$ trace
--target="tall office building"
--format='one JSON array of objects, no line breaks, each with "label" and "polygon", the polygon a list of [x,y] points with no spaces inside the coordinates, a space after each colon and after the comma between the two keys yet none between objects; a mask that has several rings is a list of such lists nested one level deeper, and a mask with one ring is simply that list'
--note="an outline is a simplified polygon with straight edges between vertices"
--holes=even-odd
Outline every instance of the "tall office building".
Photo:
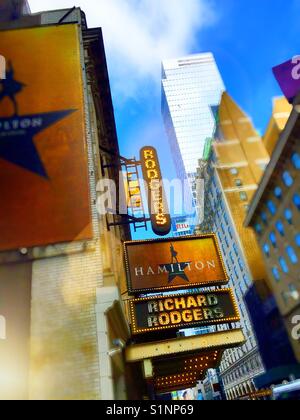
[{"label": "tall office building", "polygon": [[300,154],[299,138],[300,134],[300,111],[299,107],[300,95],[295,104],[291,115],[286,126],[280,136],[272,155],[270,164],[255,195],[252,200],[245,224],[254,228],[266,263],[271,282],[271,288],[277,301],[278,306],[285,323],[296,358],[300,363],[300,347],[298,321],[300,310],[300,286],[299,282],[300,238]]},{"label": "tall office building", "polygon": [[212,137],[215,124],[213,107],[219,105],[222,93],[225,88],[214,58],[211,53],[193,55],[181,58],[162,61],[162,113],[178,178],[182,181],[188,180],[191,190],[185,193],[185,209],[187,213],[193,213],[197,207],[197,191],[195,179],[199,159],[202,157],[206,139]]},{"label": "tall office building", "polygon": [[[244,220],[249,206],[249,202],[259,187],[266,166],[269,161],[267,147],[276,145],[280,131],[286,121],[288,109],[285,100],[277,98],[274,102],[272,117],[263,140],[256,132],[249,118],[239,107],[228,94],[224,92],[219,109],[212,156],[209,160],[206,153],[199,164],[198,177],[205,177],[205,220],[201,227],[201,232],[212,231],[217,232],[226,267],[230,277],[230,283],[235,291],[242,319],[242,326],[248,341],[242,349],[225,351],[220,370],[227,398],[232,399],[248,398],[249,394],[256,393],[256,389],[262,389],[265,382],[275,372],[282,374],[282,366],[292,364],[294,359],[276,305],[268,287],[269,280],[260,249],[254,235],[254,230],[244,227]],[[273,349],[274,354],[270,355],[266,349]],[[268,374],[262,375],[265,369]]]},{"label": "tall office building", "polygon": [[251,120],[240,108],[229,95],[226,91],[222,97],[221,104],[219,110],[219,122],[214,145],[214,152],[216,159],[216,169],[230,212],[237,233],[253,280],[266,279],[267,275],[261,252],[259,247],[253,230],[244,227],[244,222],[251,199],[257,189],[265,169],[270,160],[262,139],[254,128]]},{"label": "tall office building", "polygon": [[235,290],[242,317],[242,323],[248,340],[243,349],[225,352],[222,364],[220,369],[227,397],[231,399],[241,398],[255,390],[255,378],[263,373],[265,366],[261,357],[257,340],[245,302],[245,297],[249,289],[255,281],[267,280],[267,275],[261,252],[252,229],[245,228],[243,224],[250,201],[256,191],[266,166],[270,160],[262,139],[255,130],[250,119],[233,100],[226,91],[223,95],[217,116],[218,122],[213,145],[213,163],[210,168],[209,183],[206,187],[205,221],[201,228],[204,231],[213,229],[217,232],[225,262],[231,279],[231,285]]},{"label": "tall office building", "polygon": [[214,167],[216,163],[215,157],[212,153],[209,158],[201,160],[199,163],[198,174],[205,179],[205,221],[201,226],[200,232],[204,233],[213,231],[217,232],[218,239],[226,268],[230,278],[230,286],[234,289],[241,316],[241,324],[246,340],[244,346],[240,348],[225,351],[220,368],[220,376],[224,385],[224,390],[227,399],[232,400],[241,398],[248,394],[256,391],[254,380],[256,377],[264,373],[264,364],[260,354],[256,337],[246,305],[244,297],[249,287],[252,283],[250,270],[247,266],[235,227],[234,221],[231,216],[218,174]]}]

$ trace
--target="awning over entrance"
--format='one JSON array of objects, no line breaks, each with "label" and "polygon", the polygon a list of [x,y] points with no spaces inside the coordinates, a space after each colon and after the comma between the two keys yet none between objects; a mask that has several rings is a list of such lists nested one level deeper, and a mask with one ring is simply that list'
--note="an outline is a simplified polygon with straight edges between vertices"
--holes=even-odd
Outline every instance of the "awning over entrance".
[{"label": "awning over entrance", "polygon": [[156,394],[161,394],[183,389],[194,388],[198,382],[204,379],[208,369],[216,369],[220,364],[223,352],[226,349],[244,345],[245,339],[242,330],[232,330],[200,336],[187,337],[183,337],[162,342],[141,344],[133,345],[127,348],[126,353],[127,362],[133,363],[141,361],[144,365],[145,378],[155,391]]},{"label": "awning over entrance", "polygon": [[203,353],[194,353],[186,354],[185,356],[169,358],[159,360],[159,359],[153,361],[154,386],[157,393],[160,393],[175,388],[185,389],[186,388],[194,388],[196,383],[199,381],[204,380],[206,373],[208,369],[214,369],[218,367],[222,357],[223,351],[214,351]]},{"label": "awning over entrance", "polygon": [[177,355],[183,355],[186,353],[197,353],[206,352],[212,350],[222,350],[242,346],[245,342],[245,338],[242,329],[237,329],[199,336],[187,337],[183,337],[160,342],[154,342],[132,345],[126,348],[126,361],[132,363],[137,362],[141,362],[148,359],[159,358],[176,354]]}]

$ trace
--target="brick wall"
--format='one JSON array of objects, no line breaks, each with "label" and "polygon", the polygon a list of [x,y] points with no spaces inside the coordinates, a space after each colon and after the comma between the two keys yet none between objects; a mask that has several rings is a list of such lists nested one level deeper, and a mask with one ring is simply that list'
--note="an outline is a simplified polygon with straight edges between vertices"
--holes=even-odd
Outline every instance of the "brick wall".
[{"label": "brick wall", "polygon": [[102,273],[100,248],[92,252],[37,261],[33,263],[32,288],[31,354],[30,399],[100,399],[99,371],[97,341],[95,308],[96,298],[96,288],[102,286]]}]

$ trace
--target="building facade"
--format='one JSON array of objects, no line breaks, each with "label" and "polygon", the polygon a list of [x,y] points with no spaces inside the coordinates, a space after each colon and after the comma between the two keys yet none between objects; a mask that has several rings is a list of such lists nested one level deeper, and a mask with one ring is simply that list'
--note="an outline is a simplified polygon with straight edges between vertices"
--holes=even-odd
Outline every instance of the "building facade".
[{"label": "building facade", "polygon": [[281,133],[285,127],[292,110],[292,107],[284,97],[277,97],[273,99],[273,104],[272,115],[264,135],[263,140],[264,143],[269,156],[271,156],[276,146]]},{"label": "building facade", "polygon": [[210,401],[214,401],[222,400],[221,387],[219,378],[218,371],[213,369],[209,369],[211,370],[208,370],[207,375],[204,381],[203,382],[202,387],[204,400]]},{"label": "building facade", "polygon": [[213,154],[209,161],[201,161],[199,167],[198,175],[205,179],[205,214],[204,223],[199,227],[200,233],[216,231],[227,271],[230,277],[230,281],[229,286],[234,289],[241,317],[241,325],[243,329],[246,341],[243,347],[225,351],[222,360],[220,368],[220,376],[223,383],[225,395],[227,399],[232,400],[238,399],[256,390],[254,380],[258,376],[265,372],[264,365],[260,354],[256,337],[244,298],[248,290],[252,283],[252,278],[244,257],[235,225],[230,209],[217,172],[215,168],[215,164]]},{"label": "building facade", "polygon": [[[171,60],[164,60],[162,67],[162,113],[169,143],[178,178],[183,182],[187,180],[190,188],[185,194],[185,213],[193,215],[198,205],[195,177],[197,170],[198,160],[202,157],[206,139],[212,137],[215,123],[212,106],[219,106],[221,95],[224,90],[224,85],[212,53],[207,54],[198,54]],[[195,219],[191,218],[191,225],[195,224]]]},{"label": "building facade", "polygon": [[30,9],[29,5],[28,0],[18,0],[14,1],[10,0],[0,0],[0,21],[6,22],[10,20],[16,20],[23,16],[24,15],[30,14]]},{"label": "building facade", "polygon": [[[211,163],[208,165],[205,160],[200,162],[198,177],[203,176],[203,168],[206,168],[206,187],[205,222],[199,229],[214,229],[218,234],[227,268],[231,278],[231,285],[235,289],[241,313],[245,321],[246,335],[251,336],[244,350],[244,356],[240,350],[225,352],[220,371],[228,399],[246,398],[257,389],[264,372],[293,363],[294,359],[284,333],[269,287],[269,278],[254,230],[245,228],[244,223],[251,199],[256,192],[269,161],[267,149],[272,150],[286,121],[288,113],[288,105],[285,100],[277,98],[274,102],[273,114],[264,139],[258,135],[249,118],[238,106],[227,93],[224,92],[219,110]],[[254,301],[259,303],[264,310],[260,313],[262,317],[259,323],[256,313],[248,313],[255,310]],[[267,357],[265,348],[268,345],[276,348],[277,358]]]},{"label": "building facade", "polygon": [[259,244],[264,256],[270,279],[270,284],[280,311],[284,319],[291,343],[296,357],[299,363],[300,357],[300,344],[297,326],[300,316],[300,287],[299,280],[300,236],[299,230],[300,224],[300,178],[299,174],[300,166],[299,129],[300,123],[298,99],[294,105],[292,113],[283,132],[282,132],[272,155],[271,160],[258,189],[251,203],[249,212],[246,221],[246,226],[252,226],[256,233]]},{"label": "building facade", "polygon": [[195,232],[194,231],[195,226],[190,225],[190,220],[186,217],[173,217],[172,220],[172,235],[175,237],[181,237],[191,235]]},{"label": "building facade", "polygon": [[[123,348],[130,335],[128,324],[120,296],[120,290],[125,287],[122,242],[130,237],[130,231],[125,227],[112,226],[108,229],[109,222],[115,221],[111,215],[100,215],[97,210],[97,202],[101,192],[97,190],[97,182],[104,178],[118,180],[118,144],[101,28],[88,29],[84,13],[78,8],[68,10],[59,10],[22,17],[18,20],[1,22],[1,29],[14,28],[16,37],[20,29],[46,26],[58,30],[64,26],[79,28],[81,62],[77,64],[82,71],[85,124],[86,130],[83,134],[85,141],[85,156],[88,168],[89,203],[92,225],[92,237],[88,239],[6,251],[0,253],[0,322],[1,326],[0,343],[0,399],[40,399],[51,400],[112,399],[141,398],[140,390],[134,395],[136,389],[144,389],[136,375],[137,369],[131,371],[124,361]],[[64,147],[68,147],[68,137],[60,132]],[[7,110],[3,106],[1,101],[0,106],[1,113]],[[103,168],[103,162],[112,166]],[[18,77],[18,71],[15,67],[15,76]],[[61,76],[54,74],[53,78]]]}]

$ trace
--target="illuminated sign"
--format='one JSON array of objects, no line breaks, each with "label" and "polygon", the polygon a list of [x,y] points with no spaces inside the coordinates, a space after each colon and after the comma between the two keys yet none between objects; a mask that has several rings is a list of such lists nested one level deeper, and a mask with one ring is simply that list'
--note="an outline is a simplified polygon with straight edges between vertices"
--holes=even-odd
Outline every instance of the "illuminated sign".
[{"label": "illuminated sign", "polygon": [[199,326],[204,326],[237,322],[240,320],[238,308],[231,289],[221,289],[216,291],[185,295],[180,295],[164,297],[149,297],[130,301],[130,308],[132,333],[135,335],[170,329],[189,328]]},{"label": "illuminated sign", "polygon": [[155,240],[153,241],[141,241],[125,242],[125,256],[129,293],[140,293],[181,289],[205,286],[225,285],[229,282],[215,234],[184,237],[180,238]]},{"label": "illuminated sign", "polygon": [[148,190],[148,204],[153,232],[157,235],[164,236],[170,233],[171,229],[171,220],[162,182],[162,177],[157,152],[153,147],[144,147],[141,151],[140,155],[143,177],[146,183]]},{"label": "illuminated sign", "polygon": [[185,380],[189,381],[193,379],[201,380],[205,375],[208,369],[216,369],[220,364],[223,353],[223,350],[213,350],[209,352],[194,352],[184,356],[180,355],[166,357],[159,360],[154,359],[152,363],[153,365],[154,378],[158,387],[171,386]]},{"label": "illuminated sign", "polygon": [[[0,81],[0,194],[1,198],[0,215],[0,251],[89,239],[93,236],[91,220],[84,101],[79,29],[77,24],[64,25],[1,31],[0,42],[0,52],[6,59],[6,78]],[[24,56],[26,51],[31,56]]]}]

